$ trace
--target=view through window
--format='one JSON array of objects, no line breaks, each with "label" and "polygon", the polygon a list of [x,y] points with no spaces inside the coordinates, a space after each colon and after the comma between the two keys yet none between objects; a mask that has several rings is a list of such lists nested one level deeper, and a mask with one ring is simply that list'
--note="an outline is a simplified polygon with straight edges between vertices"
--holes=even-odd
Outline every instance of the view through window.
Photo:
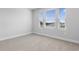
[{"label": "view through window", "polygon": [[[58,24],[59,22],[58,26],[61,28],[65,28],[66,27],[65,22],[66,13],[66,9],[64,8],[60,8],[56,9],[49,9],[45,11],[41,12],[40,13],[40,17],[39,15],[40,21],[40,26],[42,27],[46,26],[47,27],[52,27],[57,26],[55,25],[57,20],[59,21]],[[58,18],[57,16],[58,14]],[[56,15],[56,13],[57,13],[57,14]]]},{"label": "view through window", "polygon": [[60,28],[65,28],[65,21],[66,13],[66,9],[64,8],[60,8],[59,11],[59,24]]}]

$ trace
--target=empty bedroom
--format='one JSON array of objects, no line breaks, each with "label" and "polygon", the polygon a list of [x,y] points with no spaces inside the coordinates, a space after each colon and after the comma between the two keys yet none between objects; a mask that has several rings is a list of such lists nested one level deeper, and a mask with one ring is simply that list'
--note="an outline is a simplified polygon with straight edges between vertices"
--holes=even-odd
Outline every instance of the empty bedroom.
[{"label": "empty bedroom", "polygon": [[0,8],[0,51],[79,51],[79,25],[78,27],[79,23],[79,8]]}]

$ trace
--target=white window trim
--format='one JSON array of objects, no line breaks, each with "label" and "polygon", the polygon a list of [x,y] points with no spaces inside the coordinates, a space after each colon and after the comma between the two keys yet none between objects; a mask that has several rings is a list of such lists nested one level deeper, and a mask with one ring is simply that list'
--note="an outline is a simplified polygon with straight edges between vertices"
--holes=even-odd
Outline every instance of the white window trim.
[{"label": "white window trim", "polygon": [[[54,10],[52,9],[56,10],[56,14],[55,21],[55,26],[46,26],[46,22],[43,18],[43,27],[42,28],[40,24],[39,22],[39,27],[44,29],[50,29],[57,28],[59,30],[63,31],[67,29],[66,22],[67,13],[67,9],[66,8],[65,18],[64,16],[65,22],[65,28],[61,28],[60,26],[59,15],[60,17],[59,13],[59,9],[57,8],[52,8],[54,9],[51,8],[49,9],[45,9],[39,12],[40,15],[41,12],[45,12],[44,13],[50,10]],[[47,18],[45,17],[44,17],[45,19]],[[39,21],[40,23],[40,20]]]}]

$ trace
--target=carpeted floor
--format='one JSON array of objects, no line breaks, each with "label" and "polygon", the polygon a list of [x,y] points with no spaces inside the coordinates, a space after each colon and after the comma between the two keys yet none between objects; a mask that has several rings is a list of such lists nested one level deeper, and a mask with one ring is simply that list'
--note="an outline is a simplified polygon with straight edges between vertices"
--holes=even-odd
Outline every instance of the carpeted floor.
[{"label": "carpeted floor", "polygon": [[64,41],[60,40],[47,37],[34,34],[32,34],[24,36],[11,39],[8,40],[0,41],[0,51],[75,51],[79,50],[79,44],[76,44]]}]

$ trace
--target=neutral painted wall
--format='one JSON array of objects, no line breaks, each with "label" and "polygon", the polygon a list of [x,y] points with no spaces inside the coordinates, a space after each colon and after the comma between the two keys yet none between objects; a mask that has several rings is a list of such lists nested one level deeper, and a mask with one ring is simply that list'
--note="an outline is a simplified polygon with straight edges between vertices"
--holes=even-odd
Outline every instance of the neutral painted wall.
[{"label": "neutral painted wall", "polygon": [[31,27],[32,21],[32,17],[31,10],[23,8],[0,8],[0,40],[1,40],[7,37],[10,37],[18,35],[31,33],[31,31],[32,25]]},{"label": "neutral painted wall", "polygon": [[57,28],[40,28],[39,26],[38,13],[39,15],[40,11],[44,11],[46,9],[38,9],[33,11],[33,23],[32,21],[33,27],[33,31],[34,33],[47,34],[48,36],[55,37],[59,37],[64,38],[64,40],[70,41],[79,42],[79,9],[76,9],[71,8],[67,9],[67,14],[66,21],[67,29],[64,31],[62,31]]}]

